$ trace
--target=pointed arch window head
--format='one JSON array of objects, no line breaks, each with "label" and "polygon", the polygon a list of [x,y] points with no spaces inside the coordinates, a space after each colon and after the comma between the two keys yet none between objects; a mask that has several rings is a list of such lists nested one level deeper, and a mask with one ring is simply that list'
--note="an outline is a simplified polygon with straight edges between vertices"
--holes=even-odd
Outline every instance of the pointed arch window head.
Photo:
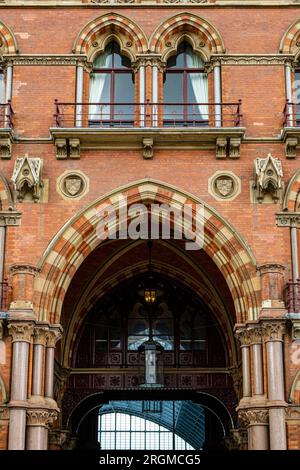
[{"label": "pointed arch window head", "polygon": [[174,121],[176,125],[192,125],[199,126],[208,125],[209,116],[208,107],[208,78],[204,68],[204,63],[200,55],[195,53],[189,43],[183,41],[178,48],[177,54],[168,59],[164,80],[164,86],[163,90],[164,96],[164,125],[174,125]]},{"label": "pointed arch window head", "polygon": [[93,64],[93,70],[90,79],[90,86],[89,101],[90,105],[89,114],[89,125],[102,126],[124,126],[133,125],[133,119],[134,111],[133,107],[134,97],[134,77],[130,61],[127,57],[121,54],[119,45],[114,41],[107,45],[104,51],[101,55],[97,56]]}]

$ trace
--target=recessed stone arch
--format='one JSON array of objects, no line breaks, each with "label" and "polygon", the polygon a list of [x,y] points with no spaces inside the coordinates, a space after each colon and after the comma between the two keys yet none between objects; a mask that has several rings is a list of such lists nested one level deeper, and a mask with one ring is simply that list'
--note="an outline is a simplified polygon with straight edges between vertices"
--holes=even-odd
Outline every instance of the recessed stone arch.
[{"label": "recessed stone arch", "polygon": [[161,23],[151,36],[149,43],[149,47],[152,53],[160,54],[163,60],[167,60],[171,55],[175,53],[180,42],[186,40],[191,43],[193,49],[201,55],[205,61],[209,61],[212,54],[220,54],[225,52],[225,47],[221,36],[217,29],[207,20],[197,15],[185,12],[182,12],[171,17]]},{"label": "recessed stone arch", "polygon": [[19,50],[16,38],[11,29],[6,25],[0,21],[0,54],[15,54],[19,52]]},{"label": "recessed stone arch", "polygon": [[147,51],[147,39],[141,28],[134,22],[130,19],[120,14],[110,13],[96,18],[84,26],[77,36],[73,46],[73,53],[80,54],[85,54],[91,63],[97,55],[103,52],[107,43],[113,40],[117,41],[120,47],[122,53],[126,54],[132,61],[136,60],[136,55]]},{"label": "recessed stone arch", "polygon": [[298,18],[286,31],[283,36],[280,43],[279,52],[285,54],[292,54],[296,57],[299,58],[300,50],[300,18]]},{"label": "recessed stone arch", "polygon": [[299,370],[295,377],[291,388],[290,396],[289,398],[291,403],[294,404],[300,405],[300,372]]},{"label": "recessed stone arch", "polygon": [[300,209],[300,170],[297,170],[290,180],[286,189],[283,204],[283,210],[287,210],[290,212],[298,212]]},{"label": "recessed stone arch", "polygon": [[[194,206],[202,202],[198,198],[177,188],[162,182],[150,179],[144,179],[124,186],[103,196],[78,213],[63,227],[50,244],[39,264],[40,272],[35,279],[34,309],[39,320],[46,320],[52,323],[60,323],[62,307],[65,295],[74,275],[84,260],[101,242],[96,232],[96,228],[99,221],[99,211],[109,204],[115,206],[119,203],[119,198],[126,196],[128,205],[138,202],[145,203],[153,202],[160,203],[168,203],[173,206],[182,207],[183,203]],[[256,273],[256,263],[250,249],[242,238],[231,225],[227,222],[211,207],[204,205],[204,250],[212,259],[223,275],[231,294],[235,306],[237,321],[240,323],[258,318],[260,293],[260,283]]]}]

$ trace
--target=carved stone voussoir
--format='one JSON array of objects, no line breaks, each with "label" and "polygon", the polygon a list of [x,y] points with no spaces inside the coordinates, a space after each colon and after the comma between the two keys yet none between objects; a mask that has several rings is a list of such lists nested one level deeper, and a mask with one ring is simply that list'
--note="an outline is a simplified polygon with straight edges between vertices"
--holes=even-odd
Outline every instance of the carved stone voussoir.
[{"label": "carved stone voussoir", "polygon": [[281,341],[283,340],[283,336],[285,332],[285,324],[280,322],[271,322],[265,323],[265,321],[262,325],[262,330],[263,340],[266,341]]},{"label": "carved stone voussoir", "polygon": [[31,323],[20,323],[16,322],[14,323],[10,323],[8,326],[9,335],[12,337],[12,342],[26,342],[30,343],[31,342],[31,338],[33,334],[33,324]]},{"label": "carved stone voussoir", "polygon": [[51,426],[53,423],[58,417],[58,411],[56,410],[34,409],[32,410],[27,410],[26,414],[27,416],[27,425],[30,426]]}]

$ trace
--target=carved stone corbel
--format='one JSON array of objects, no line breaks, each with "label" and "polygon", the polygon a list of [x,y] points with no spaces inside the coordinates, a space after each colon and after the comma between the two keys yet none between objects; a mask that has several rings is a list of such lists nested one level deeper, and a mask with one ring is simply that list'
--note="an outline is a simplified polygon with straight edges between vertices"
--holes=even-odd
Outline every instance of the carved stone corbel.
[{"label": "carved stone corbel", "polygon": [[216,141],[216,158],[219,159],[224,159],[226,158],[227,150],[227,139],[223,137],[218,137]]},{"label": "carved stone corbel", "polygon": [[0,158],[3,159],[10,159],[11,157],[12,144],[10,138],[0,138]]},{"label": "carved stone corbel", "polygon": [[153,157],[153,143],[154,143],[152,138],[143,138],[142,142],[143,146],[143,158],[146,159],[152,159]]},{"label": "carved stone corbel", "polygon": [[296,158],[296,148],[298,144],[298,139],[296,138],[287,138],[285,144],[285,150],[286,158],[290,158],[291,159]]},{"label": "carved stone corbel", "polygon": [[80,140],[77,138],[76,138],[69,139],[70,158],[75,159],[79,159],[80,157]]},{"label": "carved stone corbel", "polygon": [[240,151],[241,139],[239,138],[230,138],[229,147],[229,157],[232,158],[236,159],[240,158]]},{"label": "carved stone corbel", "polygon": [[56,158],[59,159],[67,159],[67,140],[64,138],[57,138],[59,139],[55,139],[56,153]]}]

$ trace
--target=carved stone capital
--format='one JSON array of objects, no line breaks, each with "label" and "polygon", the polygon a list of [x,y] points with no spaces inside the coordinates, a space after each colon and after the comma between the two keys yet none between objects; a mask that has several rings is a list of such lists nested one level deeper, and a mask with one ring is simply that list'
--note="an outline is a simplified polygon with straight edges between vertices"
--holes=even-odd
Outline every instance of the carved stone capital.
[{"label": "carved stone capital", "polygon": [[19,226],[21,221],[21,213],[13,210],[11,211],[0,211],[0,226]]},{"label": "carved stone capital", "polygon": [[234,389],[236,394],[238,398],[240,398],[242,382],[242,371],[241,367],[231,367],[229,371],[232,378]]},{"label": "carved stone capital", "polygon": [[9,269],[11,275],[13,276],[19,274],[27,274],[35,276],[41,271],[41,269],[35,266],[27,264],[13,264],[15,265],[11,265]]},{"label": "carved stone capital", "polygon": [[249,331],[245,328],[241,329],[237,329],[235,333],[236,338],[238,339],[242,347],[250,346],[251,342],[251,337]]},{"label": "carved stone capital", "polygon": [[34,329],[33,338],[34,336],[34,344],[39,345],[45,346],[47,342],[47,333],[49,332],[48,327],[42,326],[36,326]]},{"label": "carved stone capital", "polygon": [[27,417],[27,425],[30,426],[52,426],[53,422],[58,418],[58,412],[57,410],[35,409],[27,409],[26,415]]},{"label": "carved stone capital", "polygon": [[56,343],[61,339],[62,335],[62,329],[63,328],[59,327],[54,329],[48,329],[50,330],[46,332],[46,346],[50,348],[55,348]]},{"label": "carved stone capital", "polygon": [[285,333],[285,324],[281,322],[265,322],[263,323],[262,324],[262,331],[263,339],[265,342],[270,341],[283,341],[283,336]]},{"label": "carved stone capital", "polygon": [[287,227],[300,228],[300,212],[289,213],[287,212],[276,213],[276,225],[280,227]]},{"label": "carved stone capital", "polygon": [[285,410],[287,420],[298,421],[300,422],[300,406],[288,406]]},{"label": "carved stone capital", "polygon": [[257,425],[267,425],[268,423],[268,417],[269,415],[268,410],[264,409],[250,409],[246,410],[240,410],[238,413],[239,420],[242,427],[246,428],[250,426]]},{"label": "carved stone capital", "polygon": [[257,266],[257,269],[261,275],[267,274],[270,273],[276,273],[281,274],[283,275],[286,268],[285,266],[279,263],[267,263]]},{"label": "carved stone capital", "polygon": [[21,323],[15,322],[13,323],[9,323],[8,326],[9,335],[12,337],[12,342],[26,342],[30,343],[33,334],[33,330],[34,326],[33,323]]},{"label": "carved stone capital", "polygon": [[8,407],[5,405],[1,404],[0,409],[0,420],[3,421],[8,421],[9,419],[9,407]]},{"label": "carved stone capital", "polygon": [[257,327],[249,328],[248,332],[249,334],[250,340],[250,344],[258,344],[262,343],[262,328],[258,326]]}]

